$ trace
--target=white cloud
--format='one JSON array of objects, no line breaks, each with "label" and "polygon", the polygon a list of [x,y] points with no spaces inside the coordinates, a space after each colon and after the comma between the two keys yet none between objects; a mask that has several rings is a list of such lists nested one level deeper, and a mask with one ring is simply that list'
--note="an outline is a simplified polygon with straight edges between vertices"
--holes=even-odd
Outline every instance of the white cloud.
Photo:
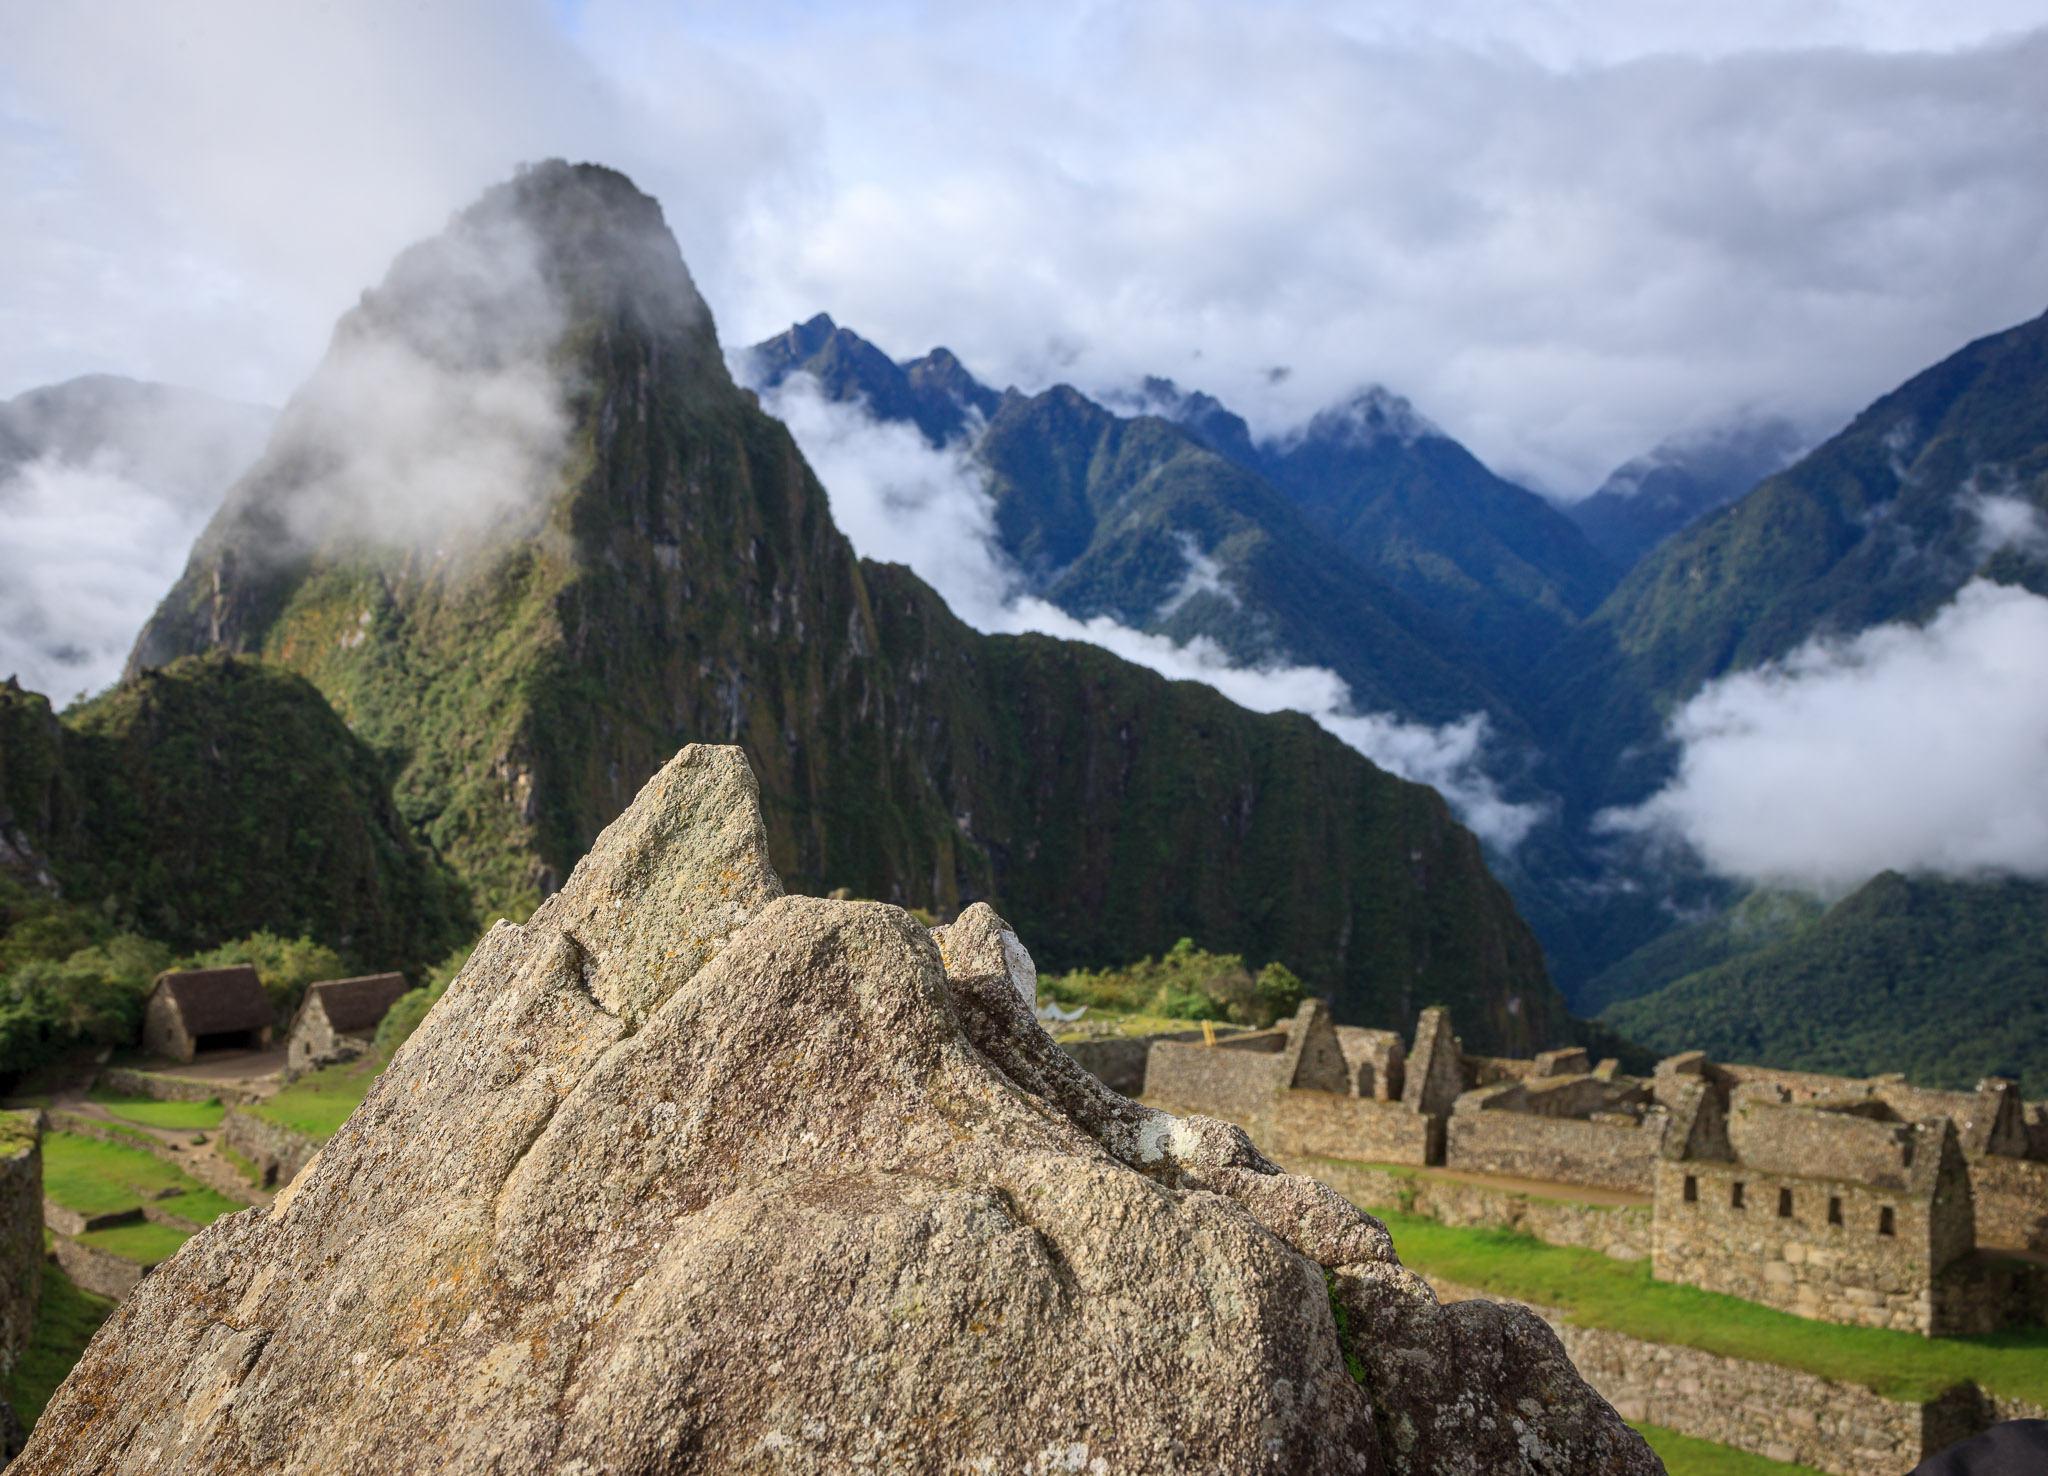
[{"label": "white cloud", "polygon": [[[1302,712],[1383,769],[1438,789],[1466,824],[1497,849],[1513,851],[1545,813],[1540,806],[1508,802],[1484,768],[1490,725],[1481,712],[1438,728],[1355,710],[1348,685],[1328,668],[1275,664],[1254,668],[1235,666],[1215,642],[1199,637],[1184,644],[1120,624],[1106,615],[1080,621],[1050,603],[1023,593],[1024,580],[1002,555],[995,531],[992,499],[966,445],[934,451],[912,425],[876,421],[857,406],[826,400],[811,377],[799,374],[763,394],[763,406],[786,423],[827,491],[835,521],[864,558],[905,563],[941,595],[956,614],[980,631],[1011,634],[1034,632],[1095,645],[1174,680],[1201,681],[1248,710]],[[1191,560],[1190,580],[1203,578],[1203,566],[1220,589],[1221,575],[1212,560]]]},{"label": "white cloud", "polygon": [[1159,372],[1222,395],[1270,432],[1375,380],[1391,386],[1497,466],[1571,495],[1670,434],[1719,422],[1744,405],[1823,429],[1929,361],[2047,305],[2047,43],[2037,2],[1992,0],[1931,7],[1906,0],[1606,0],[1338,3],[760,4],[514,0],[278,6],[251,0],[79,0],[6,10],[0,36],[0,391],[104,368],[278,401],[317,358],[328,324],[391,255],[522,160],[557,154],[616,163],[662,199],[730,342],[751,342],[824,307],[902,354],[948,342],[984,377],[1036,389],[1061,376],[1097,390]]},{"label": "white cloud", "polygon": [[1996,874],[2048,877],[2048,599],[2011,587],[1974,580],[1924,627],[1891,624],[1870,628],[1848,641],[1813,641],[1782,661],[1713,682],[1683,708],[1671,726],[1684,751],[1673,783],[1642,806],[1602,817],[1613,828],[1681,838],[1721,874],[1839,894],[1884,868],[1966,877]]},{"label": "white cloud", "polygon": [[183,568],[189,548],[212,510],[212,503],[142,483],[110,453],[80,464],[49,456],[30,463],[0,485],[0,567],[9,571],[0,584],[0,674],[16,674],[25,687],[48,695],[60,708],[76,696],[97,691],[117,678],[138,630]]}]

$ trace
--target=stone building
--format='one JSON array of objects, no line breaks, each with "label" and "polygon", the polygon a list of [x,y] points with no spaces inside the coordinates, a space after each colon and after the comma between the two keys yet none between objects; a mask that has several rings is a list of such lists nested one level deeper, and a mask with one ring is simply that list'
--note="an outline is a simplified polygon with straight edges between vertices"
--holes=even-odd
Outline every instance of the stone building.
[{"label": "stone building", "polygon": [[262,1049],[270,1044],[275,1015],[255,969],[247,964],[221,968],[166,971],[157,976],[145,1006],[142,1045],[153,1054],[176,1062],[191,1062],[201,1052]]},{"label": "stone building", "polygon": [[293,1077],[325,1065],[356,1059],[371,1049],[377,1028],[397,999],[411,988],[404,975],[395,972],[317,983],[310,986],[294,1017],[287,1040],[287,1077]]},{"label": "stone building", "polygon": [[1652,1206],[1651,1251],[1654,1275],[1825,1320],[1946,1335],[1988,1330],[2039,1313],[2043,1278],[2037,1270],[1978,1254],[1978,1248],[2048,1252],[2048,1109],[2020,1101],[2013,1083],[1992,1079],[1971,1093],[1914,1088],[1898,1076],[1854,1079],[1709,1062],[1697,1052],[1664,1060],[1651,1078],[1633,1078],[1577,1049],[1546,1052],[1529,1061],[1467,1056],[1440,1008],[1421,1013],[1412,1050],[1391,1033],[1333,1026],[1321,1001],[1311,1001],[1284,1026],[1208,1045],[1160,1042],[1151,1047],[1145,1100],[1178,1113],[1202,1112],[1235,1121],[1276,1155],[1443,1167],[1454,1172],[1631,1195]]}]

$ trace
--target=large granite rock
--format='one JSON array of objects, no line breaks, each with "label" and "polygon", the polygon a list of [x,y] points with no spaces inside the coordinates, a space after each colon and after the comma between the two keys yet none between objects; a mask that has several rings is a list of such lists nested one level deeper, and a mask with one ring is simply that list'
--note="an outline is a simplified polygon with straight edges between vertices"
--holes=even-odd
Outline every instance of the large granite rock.
[{"label": "large granite rock", "polygon": [[147,1278],[96,1339],[41,1419],[17,1472],[927,1472],[1657,1472],[1656,1459],[1579,1378],[1534,1314],[1474,1302],[1445,1308],[1397,1261],[1385,1229],[1315,1181],[1278,1174],[1233,1126],[1153,1112],[1112,1093],[1074,1066],[1036,1024],[1019,984],[1029,956],[986,905],[931,933],[893,906],[784,897],[764,861],[752,779],[737,750],[688,747],[653,779],[554,900],[524,927],[496,926],[351,1120],[272,1206],[224,1219]]}]

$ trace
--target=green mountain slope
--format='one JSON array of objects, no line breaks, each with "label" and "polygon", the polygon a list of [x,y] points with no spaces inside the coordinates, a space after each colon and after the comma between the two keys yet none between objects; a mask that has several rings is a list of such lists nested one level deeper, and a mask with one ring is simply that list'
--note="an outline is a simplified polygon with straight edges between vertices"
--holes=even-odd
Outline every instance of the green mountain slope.
[{"label": "green mountain slope", "polygon": [[1590,1014],[1653,993],[1686,977],[1772,947],[1808,927],[1827,912],[1824,904],[1802,893],[1758,889],[1724,911],[1666,932],[1604,969],[1573,992],[1574,1006]]},{"label": "green mountain slope", "polygon": [[[1539,1045],[1573,1030],[1527,930],[1435,793],[1391,778],[1300,718],[1256,716],[1085,647],[975,635],[907,572],[858,563],[788,433],[728,378],[713,329],[655,203],[610,170],[554,163],[529,169],[456,219],[447,238],[412,249],[337,330],[335,356],[286,412],[267,455],[234,491],[135,650],[137,670],[214,648],[259,655],[305,675],[389,766],[405,818],[451,860],[482,905],[530,900],[557,883],[648,774],[684,741],[740,742],[758,773],[775,862],[793,890],[855,892],[950,910],[980,896],[996,901],[1053,968],[1157,954],[1184,934],[1259,962],[1276,956],[1335,998],[1340,1018],[1397,1022],[1410,1006],[1452,1002],[1475,1045]],[[309,517],[354,486],[325,395],[361,351],[380,364],[402,351],[428,379],[517,374],[542,361],[565,388],[565,445],[531,500],[508,505],[488,526],[393,543],[352,512],[307,531]],[[546,288],[552,312],[501,296],[501,272],[473,268],[507,240]],[[554,325],[539,343],[507,342],[498,326],[522,316]]]},{"label": "green mountain slope", "polygon": [[108,922],[184,951],[265,930],[326,942],[363,967],[414,967],[443,955],[473,926],[464,892],[434,857],[417,845],[392,804],[380,764],[304,678],[263,664],[217,655],[193,657],[145,673],[58,719],[45,699],[10,683],[0,689],[0,837],[9,837],[0,866],[23,880],[59,883],[67,901],[91,906]]},{"label": "green mountain slope", "polygon": [[1655,993],[1614,1005],[1599,1017],[1625,1035],[1664,1052],[1700,1048],[1716,1059],[1858,1075],[1904,1071],[1915,1083],[1962,1088],[1991,1073],[2016,1077],[2030,1098],[2048,1093],[2048,885],[2022,882],[1971,884],[1905,878],[1887,871],[1777,943],[1682,978]]},{"label": "green mountain slope", "polygon": [[1260,447],[1267,474],[1353,559],[1430,611],[1488,658],[1497,680],[1519,691],[1530,666],[1610,591],[1618,572],[1567,516],[1538,495],[1495,476],[1462,446],[1426,423],[1400,397],[1376,389],[1315,416],[1299,438]]},{"label": "green mountain slope", "polygon": [[1785,654],[1813,635],[1852,633],[1877,622],[1925,619],[1976,573],[2048,591],[2048,566],[2037,549],[1987,550],[1980,498],[1990,495],[2048,508],[2048,316],[1975,342],[1876,402],[1836,437],[1740,499],[1683,531],[1645,558],[1587,621],[1567,636],[1542,664],[1537,686],[1551,694],[1538,720],[1576,781],[1576,798],[1589,805],[1632,801],[1663,780],[1669,760],[1661,754],[1662,718],[1711,678]]},{"label": "green mountain slope", "polygon": [[1448,628],[1358,568],[1309,528],[1283,495],[1160,417],[1120,418],[1064,385],[1032,397],[1009,393],[987,425],[976,450],[989,475],[1003,546],[1040,577],[1043,596],[1080,619],[1103,614],[1181,642],[1206,635],[1243,665],[1286,659],[1330,668],[1347,681],[1359,708],[1442,722],[1484,709],[1513,729],[1512,708],[1488,691],[1472,657]]},{"label": "green mountain slope", "polygon": [[1785,467],[1806,444],[1796,426],[1780,417],[1738,420],[1708,433],[1675,438],[1617,468],[1594,493],[1564,510],[1619,571],[1629,569],[1649,551],[1703,515],[1742,496],[1769,475]]}]

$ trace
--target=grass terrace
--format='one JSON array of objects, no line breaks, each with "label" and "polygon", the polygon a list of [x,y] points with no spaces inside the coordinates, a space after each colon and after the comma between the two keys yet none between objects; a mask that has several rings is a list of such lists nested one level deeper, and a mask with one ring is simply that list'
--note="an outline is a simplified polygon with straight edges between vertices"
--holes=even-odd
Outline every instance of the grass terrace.
[{"label": "grass terrace", "polygon": [[113,1117],[148,1127],[178,1131],[212,1131],[218,1128],[226,1110],[218,1097],[202,1102],[161,1101],[150,1097],[128,1096],[97,1088],[90,1093],[91,1100],[105,1108]]},{"label": "grass terrace", "polygon": [[[63,1132],[50,1132],[43,1137],[44,1193],[51,1201],[89,1216],[123,1212],[150,1203],[201,1226],[246,1207],[221,1195],[171,1165],[143,1151]],[[90,1233],[83,1240],[132,1259],[161,1259],[186,1238],[184,1232],[148,1223]],[[150,1247],[147,1257],[121,1247],[132,1242],[137,1248]],[[156,1234],[130,1236],[126,1232],[147,1230]],[[169,1250],[159,1250],[167,1235]],[[119,1244],[103,1238],[117,1237]]]},{"label": "grass terrace", "polygon": [[385,1064],[383,1057],[373,1054],[356,1061],[343,1063],[307,1074],[268,1099],[238,1110],[322,1141],[332,1136],[361,1102]]},{"label": "grass terrace", "polygon": [[2018,1328],[1978,1337],[1929,1339],[1916,1334],[1811,1321],[1728,1296],[1652,1279],[1649,1261],[1622,1262],[1592,1250],[1554,1246],[1505,1230],[1450,1227],[1391,1208],[1369,1207],[1390,1229],[1404,1265],[1516,1300],[1565,1309],[1578,1325],[1605,1328],[1647,1341],[1694,1347],[1719,1355],[1795,1368],[1902,1400],[1927,1400],[1966,1380],[2002,1395],[2048,1404],[2048,1328]]},{"label": "grass terrace", "polygon": [[1662,1427],[1646,1424],[1633,1424],[1664,1463],[1669,1476],[1824,1476],[1813,1468],[1797,1464],[1780,1462],[1730,1447],[1690,1437]]}]

